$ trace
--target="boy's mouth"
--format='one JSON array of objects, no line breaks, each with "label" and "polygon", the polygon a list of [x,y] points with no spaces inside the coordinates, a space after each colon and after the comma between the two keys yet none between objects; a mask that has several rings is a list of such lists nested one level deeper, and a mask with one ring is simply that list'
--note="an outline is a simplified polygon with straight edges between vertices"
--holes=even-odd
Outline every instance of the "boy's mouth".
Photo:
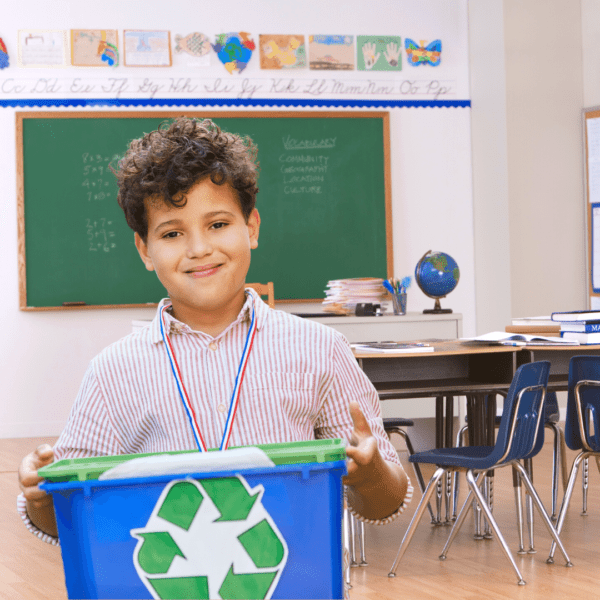
[{"label": "boy's mouth", "polygon": [[201,266],[185,271],[191,275],[195,278],[207,277],[215,274],[222,265],[223,264],[213,264],[211,265]]}]

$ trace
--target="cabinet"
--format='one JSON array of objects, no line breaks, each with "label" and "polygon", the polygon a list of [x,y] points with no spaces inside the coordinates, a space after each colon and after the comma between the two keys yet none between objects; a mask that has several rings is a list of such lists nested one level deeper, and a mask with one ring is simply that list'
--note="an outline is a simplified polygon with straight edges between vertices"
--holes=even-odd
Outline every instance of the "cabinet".
[{"label": "cabinet", "polygon": [[339,316],[310,318],[315,321],[331,327],[343,334],[351,343],[375,341],[406,341],[432,338],[437,339],[456,339],[462,336],[462,315],[455,313],[436,315],[409,312],[405,315],[394,315],[375,317]]}]

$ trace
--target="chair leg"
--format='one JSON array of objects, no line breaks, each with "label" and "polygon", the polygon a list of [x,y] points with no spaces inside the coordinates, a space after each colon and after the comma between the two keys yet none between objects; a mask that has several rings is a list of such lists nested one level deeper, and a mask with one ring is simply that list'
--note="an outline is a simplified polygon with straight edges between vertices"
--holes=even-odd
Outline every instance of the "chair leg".
[{"label": "chair leg", "polygon": [[581,516],[587,516],[587,498],[588,494],[589,474],[589,462],[587,457],[584,460],[582,472],[582,509]]},{"label": "chair leg", "polygon": [[[398,433],[403,439],[407,448],[408,454],[410,456],[416,453],[407,432],[401,428],[388,429],[388,438],[390,433]],[[423,495],[425,488],[425,483],[419,463],[412,463],[413,467],[420,491]],[[428,503],[427,507],[430,514],[432,524],[437,523],[433,510],[430,503]]]},{"label": "chair leg", "polygon": [[470,488],[473,492],[484,514],[491,526],[502,549],[512,566],[517,576],[519,585],[524,585],[525,583],[511,553],[489,508],[481,492],[478,487],[477,482],[472,471],[470,469],[466,474],[466,478]]},{"label": "chair leg", "polygon": [[[470,509],[474,503],[473,492],[469,490],[467,497],[460,510],[451,531],[447,541],[440,556],[440,560],[445,560],[447,556],[447,553],[456,535],[462,526]],[[476,480],[479,485],[479,481],[481,476]]]},{"label": "chair leg", "polygon": [[404,536],[395,559],[388,575],[390,577],[395,577],[395,573],[398,565],[413,537],[417,527],[422,517],[431,496],[436,489],[439,481],[446,471],[444,468],[438,467],[434,473],[428,484]]},{"label": "chair leg", "polygon": [[[567,487],[563,498],[556,525],[556,532],[560,536],[568,508],[568,507],[574,488],[575,482],[580,464],[585,460],[588,455],[586,452],[581,452],[574,460],[571,470]],[[554,561],[554,554],[556,549],[556,545],[553,541],[547,562],[552,564]]]},{"label": "chair leg", "polygon": [[360,521],[358,523],[359,542],[360,556],[360,561],[359,566],[362,567],[369,566],[366,560],[365,547],[365,531],[364,522]]},{"label": "chair leg", "polygon": [[557,514],[558,484],[559,476],[559,472],[561,464],[561,428],[555,423],[546,423],[545,427],[552,429],[554,434],[553,457],[552,486],[552,509],[551,520],[556,522]]},{"label": "chair leg", "polygon": [[520,463],[515,462],[516,467],[519,471],[522,479],[528,491],[528,493],[533,503],[535,504],[542,519],[553,539],[555,544],[557,544],[566,561],[566,566],[572,566],[570,559],[559,537],[559,535],[553,525],[531,481],[525,468]]},{"label": "chair leg", "polygon": [[[453,503],[452,520],[456,521],[457,516],[457,512],[459,492],[459,483],[460,479],[459,477],[460,471],[455,471],[453,476],[454,480],[453,489]],[[456,439],[456,447],[462,447],[464,444],[464,440],[466,433],[468,429],[466,425],[460,429]]]},{"label": "chair leg", "polygon": [[522,493],[521,481],[518,470],[512,465],[513,480],[513,484],[515,496],[515,501],[517,517],[517,527],[519,539],[519,548],[516,554],[526,554],[524,548],[523,525],[523,516]]},{"label": "chair leg", "polygon": [[350,576],[350,515],[347,509],[344,509],[343,514],[343,534],[344,556],[344,580],[347,587],[351,589]]},{"label": "chair leg", "polygon": [[[534,524],[533,501],[529,493],[526,494],[526,514],[528,527],[529,543],[529,548],[527,552],[529,554],[535,554],[536,552],[534,545]],[[526,459],[524,462],[526,471],[530,481],[533,481],[533,474],[532,459]]]},{"label": "chair leg", "polygon": [[349,516],[350,526],[350,567],[357,567],[358,563],[356,559],[356,540],[357,536],[356,532],[357,526],[356,518],[352,515]]}]

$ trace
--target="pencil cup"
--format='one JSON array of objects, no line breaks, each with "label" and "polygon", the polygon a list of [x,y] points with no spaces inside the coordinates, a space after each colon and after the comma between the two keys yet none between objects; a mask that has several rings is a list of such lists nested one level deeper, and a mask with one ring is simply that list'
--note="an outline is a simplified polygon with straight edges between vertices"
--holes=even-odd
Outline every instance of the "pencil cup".
[{"label": "pencil cup", "polygon": [[407,306],[407,296],[406,292],[401,294],[392,294],[393,309],[394,315],[405,315]]}]

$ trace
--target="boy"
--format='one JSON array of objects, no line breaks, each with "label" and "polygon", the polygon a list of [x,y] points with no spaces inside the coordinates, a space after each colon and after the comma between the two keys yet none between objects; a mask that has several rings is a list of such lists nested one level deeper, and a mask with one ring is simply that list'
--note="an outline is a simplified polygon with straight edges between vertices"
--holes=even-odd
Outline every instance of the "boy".
[{"label": "boy", "polygon": [[[376,390],[358,367],[345,338],[332,329],[267,307],[253,290],[244,288],[252,250],[258,246],[260,216],[255,207],[257,170],[256,149],[250,140],[223,132],[209,120],[179,119],[132,142],[118,169],[119,203],[135,236],[135,244],[146,269],[155,272],[170,296],[161,302],[156,316],[149,329],[128,336],[104,350],[91,362],[66,425],[54,449],[44,445],[24,458],[19,469],[20,486],[19,511],[29,529],[50,543],[57,543],[52,500],[38,486],[37,469],[61,458],[192,449],[200,446],[217,447],[222,443],[233,446],[339,437],[348,439],[348,499],[350,510],[365,521],[387,522],[401,513],[412,495],[412,487],[382,427]],[[237,373],[244,377],[239,386],[239,401],[232,392]]]}]

